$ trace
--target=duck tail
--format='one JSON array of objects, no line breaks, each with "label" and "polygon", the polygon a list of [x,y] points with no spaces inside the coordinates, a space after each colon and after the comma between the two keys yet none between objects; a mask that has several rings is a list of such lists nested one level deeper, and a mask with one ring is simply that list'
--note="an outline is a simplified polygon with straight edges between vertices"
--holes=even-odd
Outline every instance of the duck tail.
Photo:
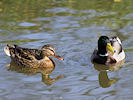
[{"label": "duck tail", "polygon": [[7,44],[4,48],[4,52],[9,56],[11,56],[10,53],[10,48],[15,48],[15,45],[13,45]]}]

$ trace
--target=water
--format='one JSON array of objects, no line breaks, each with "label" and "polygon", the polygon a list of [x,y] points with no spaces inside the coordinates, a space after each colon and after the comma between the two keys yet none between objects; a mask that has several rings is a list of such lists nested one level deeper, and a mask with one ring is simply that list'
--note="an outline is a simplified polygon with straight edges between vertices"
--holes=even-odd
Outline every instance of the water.
[{"label": "water", "polygon": [[[8,1],[0,1],[0,57],[1,55],[0,64],[0,100],[45,100],[110,100],[133,100],[133,86],[132,88],[133,80],[133,75],[132,77],[133,69],[133,44],[133,4],[133,0],[74,0],[25,0],[15,0],[17,1],[12,0]],[[42,71],[14,68],[13,65],[11,69],[9,66],[10,62],[10,58],[3,52],[3,47],[8,43],[17,44],[23,47],[38,48],[45,44],[53,44],[56,49],[57,53],[62,56],[66,60],[62,61],[55,59],[56,63],[56,67],[48,77],[40,73]],[[126,57],[124,65],[119,70],[119,67],[116,71],[112,71],[104,72],[106,71],[99,72],[90,61],[90,57],[94,48],[95,48],[97,44],[97,40],[100,35],[117,36],[122,40],[123,46],[126,53]]]}]

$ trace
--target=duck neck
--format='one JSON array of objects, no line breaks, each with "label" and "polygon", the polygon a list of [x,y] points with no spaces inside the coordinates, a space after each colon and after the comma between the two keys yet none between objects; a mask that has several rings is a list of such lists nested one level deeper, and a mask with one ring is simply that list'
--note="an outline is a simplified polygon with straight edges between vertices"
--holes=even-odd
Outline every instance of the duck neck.
[{"label": "duck neck", "polygon": [[98,52],[99,56],[108,56],[108,54],[106,50],[106,47],[104,46],[98,46]]},{"label": "duck neck", "polygon": [[41,53],[41,57],[44,59],[48,59],[49,57],[45,55],[45,51],[42,51]]}]

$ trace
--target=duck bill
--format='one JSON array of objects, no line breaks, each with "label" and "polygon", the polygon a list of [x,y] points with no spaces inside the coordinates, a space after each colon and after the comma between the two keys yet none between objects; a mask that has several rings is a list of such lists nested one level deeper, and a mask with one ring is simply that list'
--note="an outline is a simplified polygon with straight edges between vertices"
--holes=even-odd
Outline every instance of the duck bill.
[{"label": "duck bill", "polygon": [[107,47],[106,45],[107,50],[109,50],[111,52],[115,53],[115,49],[112,47],[110,43],[107,43]]},{"label": "duck bill", "polygon": [[60,60],[65,60],[63,58],[58,55],[54,55],[54,57]]}]

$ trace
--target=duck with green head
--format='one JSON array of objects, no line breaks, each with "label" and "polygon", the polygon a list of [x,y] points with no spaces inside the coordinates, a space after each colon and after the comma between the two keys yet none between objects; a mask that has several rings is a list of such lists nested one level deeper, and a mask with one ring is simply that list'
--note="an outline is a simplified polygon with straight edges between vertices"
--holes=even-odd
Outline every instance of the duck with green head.
[{"label": "duck with green head", "polygon": [[107,65],[116,63],[124,59],[125,58],[125,54],[123,50],[122,49],[122,45],[120,39],[117,37],[112,37],[110,38],[106,36],[101,36],[98,41],[98,46],[94,51],[91,57],[92,62],[100,64],[104,64]]}]

